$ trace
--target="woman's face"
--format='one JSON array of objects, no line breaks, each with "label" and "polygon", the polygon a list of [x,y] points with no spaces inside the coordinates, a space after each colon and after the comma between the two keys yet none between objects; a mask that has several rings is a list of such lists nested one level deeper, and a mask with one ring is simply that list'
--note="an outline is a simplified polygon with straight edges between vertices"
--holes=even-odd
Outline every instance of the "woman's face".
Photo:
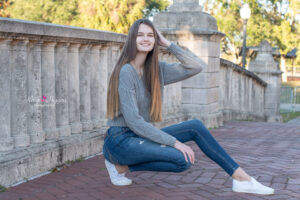
[{"label": "woman's face", "polygon": [[143,24],[140,24],[138,31],[136,40],[137,50],[139,52],[148,52],[152,51],[152,50],[154,46],[155,41],[154,34],[152,28],[147,25]]}]

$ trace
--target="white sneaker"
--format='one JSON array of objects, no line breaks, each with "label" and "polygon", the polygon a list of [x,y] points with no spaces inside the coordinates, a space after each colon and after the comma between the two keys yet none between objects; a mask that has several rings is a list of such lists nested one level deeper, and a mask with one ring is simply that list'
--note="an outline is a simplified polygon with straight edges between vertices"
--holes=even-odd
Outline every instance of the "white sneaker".
[{"label": "white sneaker", "polygon": [[234,179],[233,180],[232,190],[235,192],[251,193],[256,194],[269,195],[274,194],[274,189],[263,185],[257,181],[252,177],[251,176],[251,181],[238,181]]},{"label": "white sneaker", "polygon": [[126,176],[125,178],[125,173],[119,174],[114,164],[110,163],[109,161],[105,160],[105,165],[109,174],[111,182],[112,182],[112,184],[119,186],[130,185],[132,184],[132,180],[127,178]]}]

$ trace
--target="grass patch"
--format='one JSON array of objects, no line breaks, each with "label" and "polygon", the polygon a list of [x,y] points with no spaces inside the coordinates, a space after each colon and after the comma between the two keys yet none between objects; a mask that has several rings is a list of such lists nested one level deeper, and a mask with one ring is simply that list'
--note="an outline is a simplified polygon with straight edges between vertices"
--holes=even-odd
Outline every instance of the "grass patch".
[{"label": "grass patch", "polygon": [[7,188],[1,185],[0,186],[0,192],[4,192],[7,191]]},{"label": "grass patch", "polygon": [[[283,103],[293,103],[300,104],[300,81],[291,81],[287,82],[282,82],[282,86],[283,86],[281,89],[280,102]],[[297,88],[296,90],[294,89]],[[288,88],[285,88],[286,87]]]},{"label": "grass patch", "polygon": [[287,122],[298,117],[299,115],[300,117],[300,112],[290,112],[288,113],[283,113],[281,114],[282,118],[282,122],[286,123]]}]

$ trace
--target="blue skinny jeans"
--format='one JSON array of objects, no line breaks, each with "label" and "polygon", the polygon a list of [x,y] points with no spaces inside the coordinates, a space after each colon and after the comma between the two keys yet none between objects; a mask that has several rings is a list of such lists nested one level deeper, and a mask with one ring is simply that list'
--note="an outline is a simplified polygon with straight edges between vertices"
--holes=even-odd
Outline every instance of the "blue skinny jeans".
[{"label": "blue skinny jeans", "polygon": [[[176,172],[181,172],[187,170],[191,165],[190,161],[187,162],[182,152],[173,147],[159,144],[137,135],[127,127],[111,126],[107,131],[107,135],[104,141],[103,152],[105,159],[115,164],[124,165],[128,165],[129,171],[153,171]],[[195,141],[198,146],[204,153],[207,156],[221,167],[231,176],[239,166],[225,151],[214,138],[200,120],[195,119],[186,121],[162,128],[161,130],[173,136],[178,140],[183,143],[190,141]]]}]

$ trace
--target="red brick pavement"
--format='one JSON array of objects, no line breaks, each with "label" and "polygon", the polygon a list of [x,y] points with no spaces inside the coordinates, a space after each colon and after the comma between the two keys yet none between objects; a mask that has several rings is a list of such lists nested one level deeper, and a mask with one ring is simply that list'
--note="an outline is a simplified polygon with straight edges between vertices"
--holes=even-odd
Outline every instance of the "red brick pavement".
[{"label": "red brick pavement", "polygon": [[127,200],[133,199],[138,200],[163,199],[180,200],[252,200],[275,199],[287,200],[300,199],[300,124],[289,124],[235,121],[227,123],[221,128],[211,130],[212,133],[220,143],[227,151],[248,173],[256,178],[263,183],[276,189],[275,195],[267,196],[232,193],[231,188],[232,180],[220,167],[206,157],[193,142],[188,142],[196,152],[196,163],[187,171],[180,173],[152,172],[134,172],[127,175],[134,180],[134,184],[130,186],[120,187],[114,186],[110,183],[108,175],[104,165],[104,159],[102,155],[94,157],[89,159],[72,165],[68,168],[63,169],[59,172],[52,173],[8,189],[6,192],[0,192],[0,200],[112,200],[116,199]]}]

